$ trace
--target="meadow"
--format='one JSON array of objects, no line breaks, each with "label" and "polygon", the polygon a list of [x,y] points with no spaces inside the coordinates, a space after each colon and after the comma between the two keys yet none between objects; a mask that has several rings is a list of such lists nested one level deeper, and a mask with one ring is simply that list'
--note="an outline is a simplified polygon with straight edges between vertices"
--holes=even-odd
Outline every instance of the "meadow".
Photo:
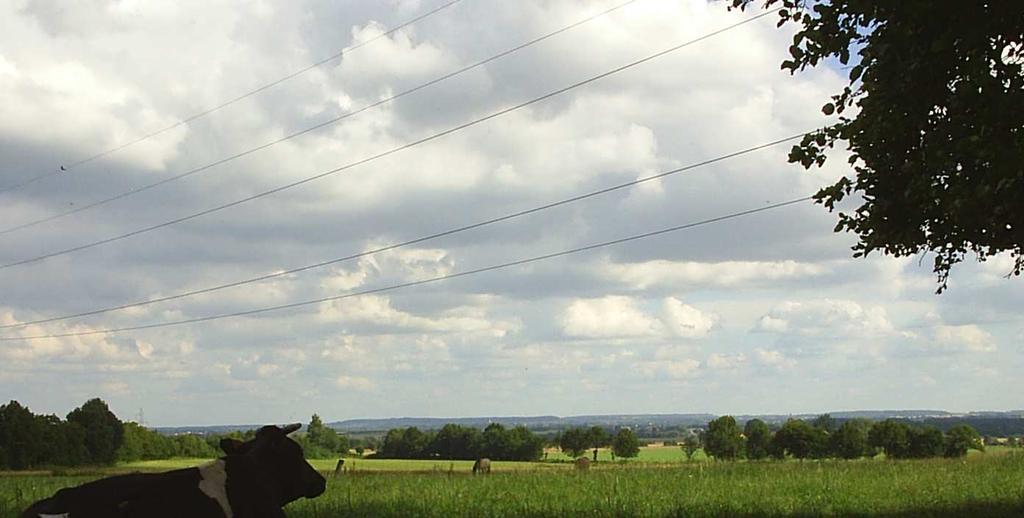
[{"label": "meadow", "polygon": [[[492,476],[470,476],[470,462],[377,460],[355,460],[355,470],[329,479],[328,491],[318,499],[297,501],[286,508],[289,517],[402,516],[453,516],[551,517],[568,515],[653,517],[658,516],[880,516],[895,517],[1024,516],[1024,454],[997,450],[960,459],[824,461],[750,462],[672,462],[661,460],[598,463],[588,472],[575,472],[568,463],[554,462],[529,463],[497,462]],[[194,466],[198,458],[122,465],[100,472],[0,475],[0,517],[12,517],[27,504],[62,487],[78,484],[106,473]],[[334,469],[334,461],[312,461],[317,468],[328,473]],[[668,450],[650,449],[648,459],[669,455]]]}]

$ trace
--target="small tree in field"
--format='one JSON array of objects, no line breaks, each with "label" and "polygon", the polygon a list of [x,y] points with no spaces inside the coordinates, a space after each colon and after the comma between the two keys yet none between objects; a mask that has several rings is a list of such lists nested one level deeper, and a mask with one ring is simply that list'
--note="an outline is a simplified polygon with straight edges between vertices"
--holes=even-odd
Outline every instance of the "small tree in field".
[{"label": "small tree in field", "polygon": [[611,443],[611,438],[604,428],[597,426],[592,426],[587,432],[587,436],[589,447],[593,448],[593,459],[596,463],[598,454],[598,449],[602,447],[608,447]]},{"label": "small tree in field", "polygon": [[830,437],[830,449],[834,455],[847,459],[854,459],[866,456],[871,455],[871,448],[868,441],[868,433],[871,426],[869,422],[861,419],[853,419],[843,423]]},{"label": "small tree in field", "polygon": [[972,426],[964,424],[952,427],[946,434],[946,438],[945,457],[964,457],[969,449],[984,451],[984,446],[978,433]]},{"label": "small tree in field", "polygon": [[573,459],[581,456],[585,453],[589,446],[589,441],[587,431],[581,428],[571,428],[562,432],[559,438],[559,446],[562,451],[569,454]]},{"label": "small tree in field", "polygon": [[796,419],[789,419],[773,437],[773,451],[787,453],[798,459],[803,459],[823,456],[827,439],[825,432],[819,428],[815,428],[804,421]]},{"label": "small tree in field", "polygon": [[911,428],[911,432],[909,435],[909,456],[912,458],[930,458],[943,456],[946,450],[945,442],[945,438],[942,432],[934,427],[924,427],[922,428]]},{"label": "small tree in field", "polygon": [[768,449],[772,436],[768,425],[759,419],[752,419],[745,424],[744,431],[746,438],[746,448],[747,458],[755,460],[767,458],[768,454]]},{"label": "small tree in field", "polygon": [[682,442],[681,447],[685,454],[688,461],[693,459],[695,454],[702,446],[702,439],[701,434],[695,432],[693,433],[689,433]]},{"label": "small tree in field", "polygon": [[743,450],[743,440],[740,429],[732,416],[722,416],[710,422],[705,437],[705,452],[714,458],[730,460],[738,458]]},{"label": "small tree in field", "polygon": [[830,414],[826,413],[818,416],[809,424],[814,427],[820,429],[829,434],[835,431],[836,427],[835,419]]},{"label": "small tree in field", "polygon": [[887,458],[905,458],[909,456],[910,442],[910,427],[905,423],[891,419],[874,423],[869,432],[869,444],[874,447],[882,449],[885,453]]},{"label": "small tree in field", "polygon": [[612,441],[612,446],[613,452],[617,457],[630,458],[638,456],[639,452],[639,441],[634,433],[629,428],[622,428],[617,433]]}]

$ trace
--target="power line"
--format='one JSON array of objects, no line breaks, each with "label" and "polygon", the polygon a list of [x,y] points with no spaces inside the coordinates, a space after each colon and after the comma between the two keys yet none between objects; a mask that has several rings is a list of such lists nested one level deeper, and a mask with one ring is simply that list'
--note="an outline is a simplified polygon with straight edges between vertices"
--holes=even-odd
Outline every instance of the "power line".
[{"label": "power line", "polygon": [[524,102],[492,113],[486,116],[461,124],[440,132],[399,146],[366,158],[293,182],[237,200],[168,221],[112,237],[26,259],[0,265],[0,269],[4,269],[96,247],[173,225],[236,206],[314,181],[337,173],[440,138],[556,96],[652,60],[693,44],[769,15],[781,8],[776,8],[723,28],[624,65]]},{"label": "power line", "polygon": [[175,326],[232,318],[283,310],[396,290],[509,268],[639,240],[768,211],[812,200],[812,195],[783,202],[728,214],[712,218],[612,240],[499,264],[425,279],[397,284],[340,295],[248,310],[193,318],[175,321],[147,324],[135,326],[64,333],[15,337],[0,337],[0,341],[14,341],[58,338],[117,333]]},{"label": "power line", "polygon": [[371,109],[388,103],[484,65],[584,24],[637,1],[629,0],[623,3],[511,48],[490,57],[441,76],[427,82],[336,117],[265,143],[256,147],[228,156],[207,164],[161,180],[103,199],[55,214],[0,230],[0,236],[59,219],[116,201],[158,187],[249,155],[311,132],[327,127]]},{"label": "power line", "polygon": [[67,172],[76,167],[117,152],[205,116],[287,81],[339,58],[343,55],[379,39],[390,35],[449,7],[462,0],[451,0],[446,3],[367,40],[344,48],[332,55],[285,76],[212,107],[193,114],[159,130],[149,133],[123,144],[108,149],[72,163],[62,165],[58,170],[38,175],[20,183],[0,189],[0,194],[18,189],[49,177]]},{"label": "power line", "polygon": [[100,314],[175,300],[263,281],[369,256],[499,223],[609,193],[698,168],[771,147],[800,138],[805,134],[798,134],[723,155],[645,177],[509,214],[462,226],[379,248],[303,266],[253,277],[246,279],[143,301],[135,302],[72,314],[11,324],[0,325],[0,329],[10,329]]}]

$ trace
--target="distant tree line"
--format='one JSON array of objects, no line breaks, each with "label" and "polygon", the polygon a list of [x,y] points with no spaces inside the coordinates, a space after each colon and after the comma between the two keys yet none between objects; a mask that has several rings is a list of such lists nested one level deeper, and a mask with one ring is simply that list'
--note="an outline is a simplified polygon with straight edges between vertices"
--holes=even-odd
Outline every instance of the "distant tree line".
[{"label": "distant tree line", "polygon": [[[124,439],[116,455],[116,460],[120,462],[131,462],[141,460],[154,460],[178,457],[197,458],[213,458],[223,454],[219,447],[220,441],[224,438],[233,438],[244,442],[255,437],[255,429],[222,433],[166,435],[143,427],[133,422],[125,422],[124,427]],[[348,454],[350,447],[348,438],[324,424],[318,415],[314,413],[303,434],[298,432],[291,437],[302,446],[306,458],[314,459],[334,458]]]},{"label": "distant tree line", "polygon": [[613,436],[605,428],[598,426],[593,426],[589,428],[575,427],[566,429],[557,434],[552,442],[558,446],[562,451],[571,457],[576,458],[582,456],[589,450],[593,450],[593,459],[597,461],[597,453],[599,448],[610,447],[613,457],[620,457],[624,458],[635,457],[639,454],[640,443],[636,433],[630,428],[620,428]]},{"label": "distant tree line", "polygon": [[933,426],[919,426],[900,420],[892,419],[876,422],[860,419],[845,420],[839,427],[827,413],[811,421],[792,419],[773,432],[765,422],[753,418],[741,429],[733,417],[723,416],[710,422],[703,436],[703,448],[708,455],[717,459],[735,459],[743,457],[754,460],[769,458],[781,459],[785,458],[810,459],[835,458],[853,459],[874,456],[883,451],[887,458],[899,459],[941,457],[962,457],[971,449],[984,450],[980,435],[970,425],[962,424],[952,426],[945,432]]},{"label": "distant tree line", "polygon": [[543,453],[544,439],[522,426],[507,428],[497,423],[492,423],[482,430],[455,424],[447,424],[437,431],[422,431],[416,427],[390,429],[385,436],[375,456],[379,458],[412,459],[436,458],[450,460],[471,460],[483,457],[498,460],[535,461],[540,459]]}]

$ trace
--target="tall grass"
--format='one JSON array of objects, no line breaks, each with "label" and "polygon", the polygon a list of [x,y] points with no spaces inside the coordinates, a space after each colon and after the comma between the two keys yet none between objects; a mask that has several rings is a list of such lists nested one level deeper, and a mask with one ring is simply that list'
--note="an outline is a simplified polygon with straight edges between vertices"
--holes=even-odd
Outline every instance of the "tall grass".
[{"label": "tall grass", "polygon": [[[462,472],[404,473],[356,472],[329,479],[328,491],[318,499],[295,502],[286,509],[289,517],[381,516],[385,517],[448,516],[549,517],[572,515],[657,517],[666,516],[888,516],[925,517],[1024,516],[1024,454],[994,456],[980,455],[963,460],[771,462],[600,465],[586,473],[557,469],[510,471],[475,477]],[[0,516],[13,516],[32,501],[48,495],[60,487],[81,483],[90,477],[0,476]]]}]

